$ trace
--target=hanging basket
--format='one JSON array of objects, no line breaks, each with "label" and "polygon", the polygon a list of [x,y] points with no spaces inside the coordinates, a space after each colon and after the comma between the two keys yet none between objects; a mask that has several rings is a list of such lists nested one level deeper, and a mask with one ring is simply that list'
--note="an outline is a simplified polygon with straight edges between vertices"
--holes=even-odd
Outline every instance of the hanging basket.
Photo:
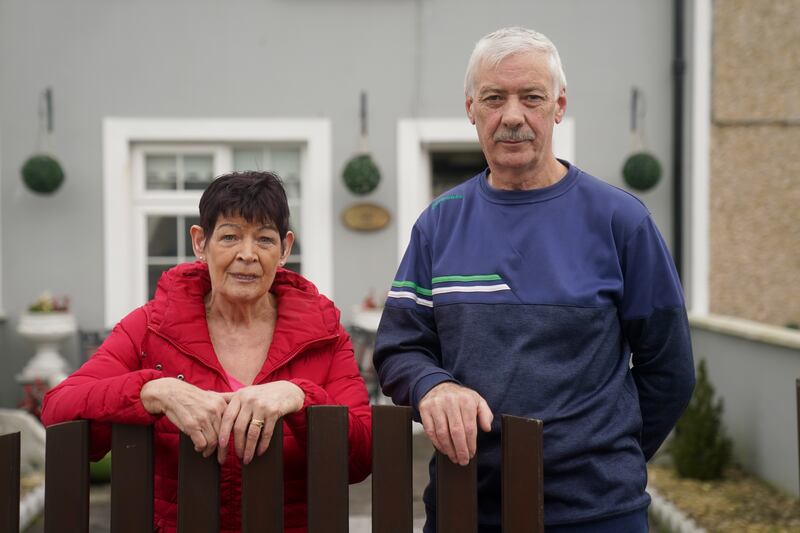
[{"label": "hanging basket", "polygon": [[625,183],[634,190],[641,191],[646,191],[654,187],[659,181],[661,177],[661,166],[658,160],[651,154],[647,152],[638,152],[628,157],[623,166],[623,175]]},{"label": "hanging basket", "polygon": [[379,170],[369,154],[364,154],[353,157],[346,163],[343,173],[343,178],[346,186],[353,194],[364,195],[373,191],[379,183],[381,178]]},{"label": "hanging basket", "polygon": [[56,191],[60,187],[64,180],[65,175],[61,166],[53,157],[41,154],[30,157],[23,165],[21,171],[23,180],[27,187],[32,191],[39,194],[50,194]]}]

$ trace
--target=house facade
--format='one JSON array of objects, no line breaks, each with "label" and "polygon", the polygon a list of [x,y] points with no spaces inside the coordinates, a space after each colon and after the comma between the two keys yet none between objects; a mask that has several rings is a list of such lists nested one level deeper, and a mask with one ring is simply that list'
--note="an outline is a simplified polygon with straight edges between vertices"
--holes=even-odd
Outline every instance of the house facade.
[{"label": "house facade", "polygon": [[[800,321],[798,181],[798,21],[800,10],[796,1],[684,0],[685,61],[682,198],[674,198],[673,137],[674,3],[661,0],[466,1],[446,0],[233,0],[223,3],[206,0],[108,2],[0,0],[0,316],[0,406],[14,406],[22,394],[15,377],[33,352],[30,344],[16,333],[19,316],[43,290],[69,297],[81,330],[102,332],[147,298],[163,269],[192,258],[186,237],[203,186],[221,172],[249,168],[277,170],[287,184],[299,246],[289,263],[312,280],[341,307],[345,324],[369,293],[379,300],[389,286],[414,219],[440,189],[473,173],[479,146],[464,111],[463,76],[470,50],[481,36],[502,26],[523,25],[546,33],[560,50],[568,82],[567,121],[555,129],[557,154],[610,183],[625,188],[621,170],[626,157],[643,146],[661,162],[662,179],[652,190],[639,193],[674,252],[676,212],[682,224],[681,265],[699,355],[709,358],[710,373],[727,402],[740,457],[754,458],[748,466],[787,489],[798,486],[786,473],[798,461],[787,393],[763,402],[739,377],[758,368],[762,375],[800,377],[800,343],[792,332],[758,328]],[[52,195],[33,194],[22,182],[19,170],[29,156],[50,152],[65,169],[66,182]],[[350,192],[342,181],[343,166],[366,148],[382,173],[378,188],[363,197]],[[342,222],[343,211],[365,201],[388,210],[390,223],[375,231],[354,231]],[[782,406],[766,432],[783,447],[751,439],[746,419],[762,415],[751,405]],[[76,338],[63,348],[73,366],[83,358]],[[739,343],[741,334],[768,340],[754,345]],[[778,376],[758,386],[783,391]],[[638,90],[638,108],[632,112],[632,89]],[[747,366],[731,364],[731,349]],[[732,325],[718,314],[746,319]],[[632,114],[639,134],[631,133]]]}]

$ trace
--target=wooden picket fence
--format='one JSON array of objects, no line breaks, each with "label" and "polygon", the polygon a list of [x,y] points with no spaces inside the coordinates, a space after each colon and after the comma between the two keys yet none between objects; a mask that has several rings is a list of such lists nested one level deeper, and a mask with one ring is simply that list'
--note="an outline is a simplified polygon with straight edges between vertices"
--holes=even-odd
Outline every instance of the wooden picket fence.
[{"label": "wooden picket fence", "polygon": [[[308,409],[308,533],[346,533],[348,529],[348,408],[340,406],[316,406]],[[411,409],[406,407],[373,406],[372,532],[412,532],[412,450]],[[44,532],[89,532],[89,429],[87,420],[54,425],[47,429],[45,479]],[[542,421],[503,415],[501,423],[502,453],[502,527],[505,533],[543,532]],[[120,533],[153,531],[153,426],[113,425],[112,436],[111,532]],[[268,451],[242,469],[242,532],[283,532],[283,505],[282,424],[278,424]],[[182,434],[179,455],[178,528],[180,532],[215,533],[219,532],[219,467],[214,456],[206,459],[194,450],[190,439]],[[462,468],[442,455],[437,456],[437,526],[439,533],[477,533],[476,461]],[[20,434],[0,435],[0,531],[19,531],[19,502]]]}]

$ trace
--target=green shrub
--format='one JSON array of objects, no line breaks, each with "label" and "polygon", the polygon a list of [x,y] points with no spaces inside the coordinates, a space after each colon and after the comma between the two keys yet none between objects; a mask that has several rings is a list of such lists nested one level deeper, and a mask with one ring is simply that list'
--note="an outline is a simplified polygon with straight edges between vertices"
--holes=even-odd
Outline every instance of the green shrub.
[{"label": "green shrub", "polygon": [[720,479],[731,458],[731,441],[726,435],[722,422],[723,403],[721,399],[714,400],[715,391],[708,379],[705,361],[701,360],[698,366],[696,384],[692,399],[683,415],[676,425],[674,437],[669,447],[678,476],[702,480]]}]

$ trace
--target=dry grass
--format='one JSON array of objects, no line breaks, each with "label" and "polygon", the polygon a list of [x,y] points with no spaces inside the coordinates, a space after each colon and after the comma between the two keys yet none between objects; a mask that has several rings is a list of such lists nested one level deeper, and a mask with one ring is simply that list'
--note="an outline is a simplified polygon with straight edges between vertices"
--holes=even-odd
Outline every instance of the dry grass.
[{"label": "dry grass", "polygon": [[673,469],[668,467],[648,465],[649,481],[662,495],[709,532],[777,533],[800,532],[800,500],[778,490],[736,468],[726,470],[724,479],[719,481],[701,481],[678,478]]}]

